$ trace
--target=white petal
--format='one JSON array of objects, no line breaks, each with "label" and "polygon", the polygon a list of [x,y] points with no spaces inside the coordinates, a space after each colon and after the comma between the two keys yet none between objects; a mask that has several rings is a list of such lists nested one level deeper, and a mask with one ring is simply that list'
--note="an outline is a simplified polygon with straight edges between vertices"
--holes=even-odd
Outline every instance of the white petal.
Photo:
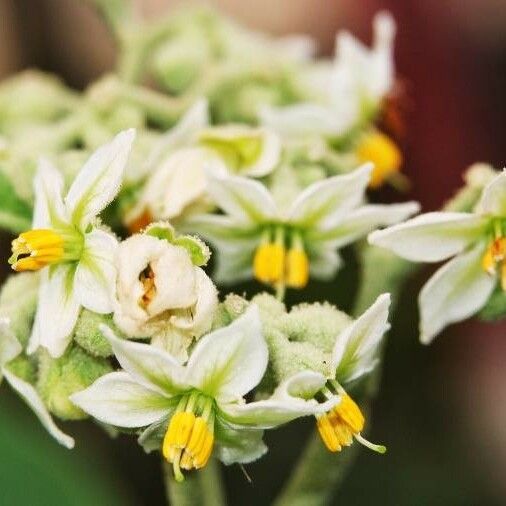
[{"label": "white petal", "polygon": [[372,164],[366,164],[348,174],[336,176],[312,184],[295,199],[289,212],[288,217],[291,223],[307,227],[330,227],[336,223],[352,209],[359,205],[363,198],[373,168]]},{"label": "white petal", "polygon": [[88,388],[70,396],[70,400],[84,411],[101,422],[120,427],[132,428],[148,426],[166,416],[172,401],[167,397],[138,383],[127,373],[122,371],[107,374],[99,378]]},{"label": "white petal", "polygon": [[80,304],[74,289],[74,283],[75,265],[62,264],[54,267],[45,268],[41,275],[41,282],[39,290],[38,303],[35,319],[28,347],[28,353],[32,353],[40,346],[45,347],[52,356],[56,358],[62,355],[70,342],[73,330],[77,321],[80,309]]},{"label": "white petal", "polygon": [[118,245],[117,239],[111,234],[99,229],[95,229],[85,236],[84,250],[75,273],[75,290],[82,306],[94,312],[102,314],[112,313],[114,309],[116,278],[115,256]]},{"label": "white petal", "polygon": [[37,172],[34,179],[34,189],[35,199],[33,221],[33,229],[39,229],[50,228],[67,221],[67,217],[62,195],[64,182],[61,174],[46,158],[39,161]]},{"label": "white petal", "polygon": [[208,103],[207,99],[201,98],[194,103],[182,117],[176,125],[162,136],[156,147],[150,155],[146,163],[148,170],[152,170],[168,153],[178,148],[192,143],[198,132],[209,124]]},{"label": "white petal", "polygon": [[130,341],[117,338],[109,327],[101,324],[100,329],[113,348],[114,353],[121,366],[137,382],[147,388],[166,396],[170,396],[175,395],[188,388],[184,383],[184,370],[175,358],[167,353],[159,349],[149,345]]},{"label": "white petal", "polygon": [[2,317],[0,320],[0,380],[1,382],[2,367],[19,355],[22,351],[22,347],[10,327],[10,322],[8,318]]},{"label": "white petal", "polygon": [[504,170],[497,176],[485,187],[478,205],[478,209],[480,213],[496,216],[506,217],[506,170]]},{"label": "white petal", "polygon": [[419,210],[419,204],[415,202],[406,202],[408,203],[385,205],[366,205],[354,210],[339,223],[335,226],[322,230],[308,231],[307,238],[310,243],[323,241],[330,244],[333,249],[338,249],[344,246],[360,239],[377,228],[383,226],[392,225],[406,219]]},{"label": "white petal", "polygon": [[287,137],[296,137],[320,135],[321,136],[334,136],[342,134],[348,126],[348,123],[343,121],[342,117],[328,106],[308,103],[302,103],[285,107],[263,107],[260,111],[260,115],[261,123],[277,132],[281,135]]},{"label": "white petal", "polygon": [[381,294],[373,305],[343,331],[338,336],[332,353],[331,370],[336,373],[336,377],[339,382],[347,383],[371,371],[376,364],[378,347],[384,335],[390,327],[388,320],[388,312],[391,300],[389,294]]},{"label": "white petal", "polygon": [[448,258],[462,251],[469,245],[481,237],[486,231],[489,225],[489,220],[475,215],[466,213],[435,212],[421,215],[401,224],[395,225],[384,230],[374,232],[368,237],[369,243],[389,249],[398,255],[411,261],[430,262],[437,262]]},{"label": "white petal", "polygon": [[245,223],[266,221],[275,218],[277,214],[277,207],[271,195],[265,186],[258,182],[242,177],[237,176],[219,177],[212,174],[209,179],[208,193],[215,204],[228,214],[237,219],[237,221]]},{"label": "white petal", "polygon": [[459,255],[447,263],[437,271],[424,286],[419,296],[419,303],[421,320],[420,325],[420,340],[427,345],[444,328],[451,323],[461,321],[473,315],[482,308],[490,296],[496,284],[496,278],[485,272],[482,267],[482,260],[487,244],[479,244],[471,250]]},{"label": "white petal", "polygon": [[77,175],[65,199],[66,208],[73,221],[83,229],[110,203],[119,191],[124,171],[135,135],[135,129],[130,129],[120,133],[110,143],[103,146],[93,153]]},{"label": "white petal", "polygon": [[333,407],[340,402],[340,397],[336,396],[323,403],[318,403],[315,399],[308,398],[324,386],[326,379],[323,375],[312,371],[302,371],[282,383],[276,390],[271,398],[266,400],[241,404],[237,403],[223,404],[219,406],[226,419],[234,424],[266,429],[275,427],[289,422],[299,417],[313,415],[329,411]]},{"label": "white petal", "polygon": [[6,379],[14,390],[19,394],[37,416],[44,427],[54,439],[67,448],[72,449],[75,445],[73,438],[63,433],[55,424],[37,392],[33,386],[13,374],[5,368],[3,372]]},{"label": "white petal", "polygon": [[215,311],[218,305],[218,292],[213,282],[201,268],[195,268],[196,278],[197,303],[191,308],[173,311],[175,313],[170,319],[170,323],[176,327],[187,332],[193,336],[199,337],[209,331],[211,327]]},{"label": "white petal", "polygon": [[310,269],[310,276],[313,278],[325,281],[331,280],[342,266],[343,262],[339,254],[335,250],[334,248],[318,248],[309,249]]},{"label": "white petal", "polygon": [[258,308],[252,304],[243,315],[226,327],[221,328],[203,337],[197,344],[191,355],[187,365],[187,382],[220,401],[224,402],[241,398],[258,384],[264,375],[268,361],[268,351],[263,335]]},{"label": "white petal", "polygon": [[237,429],[231,426],[224,421],[218,418],[215,424],[215,433],[216,445],[215,454],[219,460],[226,465],[230,465],[234,463],[241,463],[246,464],[257,460],[267,452],[267,448],[262,441],[264,430],[242,429]]}]

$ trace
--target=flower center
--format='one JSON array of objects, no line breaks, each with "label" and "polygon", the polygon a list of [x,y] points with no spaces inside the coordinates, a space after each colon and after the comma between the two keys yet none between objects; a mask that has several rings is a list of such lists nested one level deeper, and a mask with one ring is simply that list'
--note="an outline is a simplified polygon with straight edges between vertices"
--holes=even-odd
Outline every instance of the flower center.
[{"label": "flower center", "polygon": [[52,230],[46,229],[35,229],[20,234],[19,237],[12,241],[12,255],[9,260],[14,271],[36,271],[48,265],[61,261],[64,255],[64,240],[61,235]]},{"label": "flower center", "polygon": [[177,481],[182,481],[184,477],[180,469],[189,470],[203,468],[207,463],[212,453],[214,442],[214,423],[213,400],[196,392],[182,398],[175,413],[171,419],[163,443],[162,452],[165,458],[173,464],[174,474]]},{"label": "flower center", "polygon": [[330,381],[327,388],[323,392],[324,396],[328,398],[337,391],[342,397],[341,402],[328,412],[317,416],[317,427],[321,437],[328,450],[332,452],[340,452],[344,446],[350,446],[354,438],[365,446],[379,453],[385,453],[386,449],[384,446],[371,443],[362,437],[361,433],[364,427],[365,419],[359,407],[349,395],[336,382]]},{"label": "flower center", "polygon": [[506,238],[500,235],[493,239],[490,243],[482,259],[482,266],[485,271],[491,275],[496,276],[498,269],[500,269],[501,288],[506,291]]},{"label": "flower center", "polygon": [[364,136],[359,142],[355,149],[355,154],[361,163],[374,162],[374,167],[369,184],[369,188],[378,188],[384,184],[392,175],[399,172],[403,162],[402,153],[394,142],[386,135],[378,131],[374,131]]},{"label": "flower center", "polygon": [[274,285],[281,285],[293,288],[304,288],[308,282],[309,274],[309,262],[308,257],[304,249],[303,242],[299,234],[294,232],[291,237],[290,246],[288,251],[286,245],[286,237],[285,230],[281,227],[279,227],[273,232],[269,229],[264,235],[262,242],[255,252],[253,263],[253,267],[255,278],[264,283]]},{"label": "flower center", "polygon": [[150,265],[148,265],[141,273],[139,276],[140,281],[143,286],[143,294],[139,301],[139,305],[144,309],[146,309],[156,295],[155,274]]}]

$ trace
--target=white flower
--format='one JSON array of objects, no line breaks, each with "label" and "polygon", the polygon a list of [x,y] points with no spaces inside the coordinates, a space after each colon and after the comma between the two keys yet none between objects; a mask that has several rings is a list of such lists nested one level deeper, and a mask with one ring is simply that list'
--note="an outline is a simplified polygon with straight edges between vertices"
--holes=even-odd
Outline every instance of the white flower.
[{"label": "white flower", "polygon": [[125,222],[133,229],[139,229],[155,220],[170,220],[200,211],[204,211],[211,206],[206,198],[207,180],[206,173],[210,171],[222,175],[232,172],[254,177],[262,177],[272,172],[279,162],[281,154],[281,142],[276,133],[264,128],[256,128],[244,125],[208,126],[207,102],[203,98],[189,110],[176,127],[163,136],[147,163],[148,168],[143,171],[149,174],[138,202],[125,216]]},{"label": "white flower", "polygon": [[117,244],[116,237],[95,225],[95,218],[113,199],[119,190],[125,165],[135,136],[135,130],[128,130],[117,135],[112,142],[98,149],[85,164],[71,186],[65,198],[62,197],[63,180],[59,172],[47,161],[41,160],[34,183],[35,205],[32,230],[21,234],[12,244],[13,254],[10,261],[14,270],[21,271],[42,269],[37,311],[28,350],[31,354],[40,345],[46,348],[53,357],[60,357],[66,349],[82,306],[97,313],[111,313],[113,309],[116,271],[113,260]]},{"label": "white flower", "polygon": [[219,249],[217,279],[221,282],[234,282],[254,276],[261,281],[269,284],[301,288],[307,283],[309,274],[319,279],[330,279],[341,263],[336,250],[361,238],[379,226],[395,223],[418,211],[418,204],[413,202],[395,205],[363,205],[364,196],[373,165],[367,164],[349,174],[337,176],[313,184],[299,194],[287,210],[280,209],[267,189],[259,182],[236,176],[220,177],[211,175],[208,192],[216,204],[224,211],[226,215],[204,215],[191,217],[185,224],[188,229],[200,233]]},{"label": "white flower", "polygon": [[0,384],[3,378],[4,378],[29,406],[34,412],[48,432],[61,444],[70,449],[74,447],[74,440],[69,436],[63,433],[54,423],[42,400],[33,386],[16,375],[8,369],[8,364],[22,353],[22,346],[14,335],[10,327],[8,319],[4,318],[0,318]]},{"label": "white flower", "polygon": [[501,172],[484,189],[481,199],[473,213],[435,212],[424,214],[406,222],[369,235],[369,243],[389,249],[399,256],[415,262],[439,262],[454,257],[437,271],[424,286],[419,297],[419,304],[421,317],[420,328],[420,338],[423,343],[428,343],[443,329],[449,324],[463,320],[478,312],[487,302],[499,279],[504,290],[506,286],[506,193],[506,172]]},{"label": "white flower", "polygon": [[390,327],[388,323],[388,311],[390,303],[390,294],[384,294],[379,296],[374,304],[361,316],[338,335],[332,354],[331,365],[332,376],[328,379],[323,392],[324,397],[329,398],[336,394],[341,396],[341,402],[332,408],[329,412],[316,415],[318,429],[323,441],[329,450],[333,452],[340,451],[343,446],[349,446],[354,438],[365,446],[377,452],[383,453],[387,450],[384,446],[372,444],[361,435],[365,423],[365,419],[358,406],[346,392],[341,384],[348,384],[371,372],[378,362],[378,350],[383,337]]},{"label": "white flower", "polygon": [[342,135],[362,119],[377,111],[383,99],[391,89],[394,81],[393,42],[395,31],[395,22],[388,13],[379,13],[373,20],[374,36],[373,46],[370,50],[345,30],[337,35],[335,57],[333,64],[318,68],[317,89],[315,94],[320,96],[313,102],[307,102],[281,108],[273,108],[267,107],[261,111],[260,116],[263,124],[284,135],[290,136],[311,135],[336,136]]},{"label": "white flower", "polygon": [[309,398],[324,385],[325,379],[321,374],[306,371],[291,378],[280,386],[269,400],[247,403],[242,398],[261,381],[268,363],[268,350],[262,334],[261,324],[257,308],[253,305],[239,318],[230,325],[208,334],[197,343],[186,366],[182,366],[170,355],[152,346],[117,339],[106,326],[103,331],[124,371],[111,373],[99,379],[89,388],[72,396],[72,401],[82,409],[102,422],[116,426],[133,428],[148,427],[140,439],[143,443],[161,428],[165,435],[162,448],[165,458],[173,463],[176,479],[183,479],[180,469],[197,469],[205,466],[215,446],[217,455],[225,464],[254,461],[266,452],[266,448],[262,441],[262,429],[275,427],[299,417],[326,411],[340,400],[337,395],[320,404]]},{"label": "white flower", "polygon": [[155,343],[165,348],[183,362],[187,358],[187,349],[194,339],[198,338],[210,329],[215,310],[218,303],[216,287],[201,268],[194,265],[188,251],[183,246],[171,244],[168,240],[145,234],[137,234],[122,242],[119,246],[116,259],[118,271],[117,288],[118,305],[114,313],[114,321],[119,328],[130,337],[153,337]]}]

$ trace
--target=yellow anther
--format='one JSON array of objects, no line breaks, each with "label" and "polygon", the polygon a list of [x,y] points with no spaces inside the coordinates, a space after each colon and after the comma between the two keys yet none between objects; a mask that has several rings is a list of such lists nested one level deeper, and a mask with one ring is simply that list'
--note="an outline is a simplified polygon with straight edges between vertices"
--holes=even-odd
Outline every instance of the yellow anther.
[{"label": "yellow anther", "polygon": [[171,420],[164,439],[162,450],[163,455],[169,462],[173,463],[176,476],[180,476],[179,467],[185,470],[200,469],[206,465],[212,452],[214,443],[214,437],[211,426],[204,418],[195,416],[192,412],[179,412],[174,415]]},{"label": "yellow anther", "polygon": [[255,278],[264,283],[269,284],[274,284],[282,281],[284,277],[285,261],[285,249],[281,244],[273,243],[263,243],[257,249],[254,258],[253,267]]},{"label": "yellow anther", "polygon": [[324,443],[328,449],[332,452],[337,452],[341,450],[341,445],[339,444],[339,440],[330,421],[329,415],[324,414],[317,417],[317,427],[320,435]]},{"label": "yellow anther", "polygon": [[360,434],[364,426],[365,420],[357,404],[347,394],[343,394],[341,402],[330,411],[317,417],[317,427],[324,443],[331,452],[339,452],[345,446],[350,446],[353,441],[353,437],[357,438],[361,443],[366,445],[375,451],[384,452],[384,447],[372,444],[362,438]]},{"label": "yellow anther", "polygon": [[491,275],[496,275],[498,267],[500,271],[499,274],[502,290],[506,290],[506,238],[501,236],[493,240],[488,247],[482,259],[482,268]]},{"label": "yellow anther", "polygon": [[364,136],[359,142],[355,149],[355,153],[360,162],[374,162],[374,167],[369,184],[370,188],[378,188],[393,174],[399,171],[402,165],[403,161],[402,153],[394,142],[389,137],[378,131],[374,131]]},{"label": "yellow anther", "polygon": [[46,229],[37,229],[22,233],[19,237],[12,241],[12,255],[9,262],[15,271],[33,271],[38,270],[50,264],[58,262],[63,257],[64,251],[64,243],[63,239],[59,234],[52,230]]},{"label": "yellow anther", "polygon": [[304,249],[295,246],[288,251],[286,259],[286,283],[288,287],[301,289],[307,285],[309,277],[309,261]]},{"label": "yellow anther", "polygon": [[358,406],[348,394],[344,394],[340,403],[332,409],[332,413],[334,414],[350,427],[354,434],[361,432],[364,426],[365,419]]}]

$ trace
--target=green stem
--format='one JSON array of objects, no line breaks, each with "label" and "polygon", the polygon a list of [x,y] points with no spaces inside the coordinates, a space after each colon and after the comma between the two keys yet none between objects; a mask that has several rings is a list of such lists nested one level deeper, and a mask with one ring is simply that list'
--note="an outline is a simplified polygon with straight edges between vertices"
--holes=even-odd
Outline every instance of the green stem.
[{"label": "green stem", "polygon": [[204,469],[186,473],[184,482],[177,482],[173,474],[173,469],[171,464],[164,460],[162,462],[167,501],[172,506],[225,506],[225,496],[223,488],[219,464],[215,459],[211,459]]}]

